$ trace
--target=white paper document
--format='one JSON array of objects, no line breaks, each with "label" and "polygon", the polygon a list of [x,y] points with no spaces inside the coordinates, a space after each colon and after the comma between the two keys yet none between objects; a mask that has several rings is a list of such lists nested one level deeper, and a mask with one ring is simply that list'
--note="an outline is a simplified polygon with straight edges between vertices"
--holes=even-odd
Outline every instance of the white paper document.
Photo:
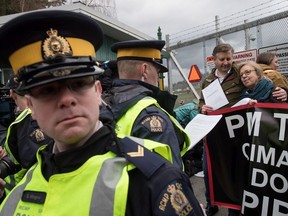
[{"label": "white paper document", "polygon": [[212,83],[202,90],[203,95],[206,106],[207,105],[211,106],[214,109],[212,110],[216,110],[220,108],[229,103],[226,96],[223,91],[218,79],[217,79],[212,82]]},{"label": "white paper document", "polygon": [[210,115],[197,114],[187,125],[185,128],[186,131],[190,138],[191,144],[188,149],[189,150],[191,149],[202,139],[213,129],[220,120],[222,116],[222,115]]},{"label": "white paper document", "polygon": [[251,99],[249,98],[244,98],[242,99],[238,102],[231,107],[241,106],[240,105],[248,104]]}]

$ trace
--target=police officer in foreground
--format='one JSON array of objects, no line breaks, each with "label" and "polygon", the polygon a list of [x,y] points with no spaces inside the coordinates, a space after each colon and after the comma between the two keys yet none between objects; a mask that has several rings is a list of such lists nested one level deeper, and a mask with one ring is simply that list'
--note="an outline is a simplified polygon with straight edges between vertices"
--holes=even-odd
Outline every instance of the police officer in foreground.
[{"label": "police officer in foreground", "polygon": [[2,204],[0,210],[0,216],[21,215],[88,215],[181,215],[203,215],[202,210],[192,191],[189,179],[182,171],[171,164],[171,151],[167,145],[147,140],[129,137],[116,138],[113,128],[103,120],[99,120],[99,107],[101,103],[101,83],[96,79],[101,71],[96,65],[95,60],[96,50],[102,45],[103,33],[97,23],[89,17],[77,13],[57,10],[58,11],[45,11],[26,13],[10,21],[0,28],[0,45],[2,49],[0,55],[1,64],[11,65],[16,74],[19,85],[18,90],[26,93],[29,107],[43,132],[54,140],[53,145],[44,146],[39,149],[37,156],[37,163],[31,167],[21,181],[6,198]]},{"label": "police officer in foreground", "polygon": [[[161,91],[158,87],[159,78],[157,73],[169,71],[161,62],[161,51],[165,44],[165,41],[159,40],[130,40],[116,43],[112,45],[111,50],[117,53],[117,62],[119,78],[114,80],[110,91],[110,95],[105,95],[104,101],[112,107],[112,111],[116,122],[116,132],[121,134],[130,135],[142,138],[149,139],[159,142],[168,144],[172,150],[173,164],[182,169],[183,165],[181,157],[185,154],[190,142],[189,137],[174,117],[173,108],[177,97],[166,91]],[[101,115],[105,115],[105,110],[101,110]]]}]

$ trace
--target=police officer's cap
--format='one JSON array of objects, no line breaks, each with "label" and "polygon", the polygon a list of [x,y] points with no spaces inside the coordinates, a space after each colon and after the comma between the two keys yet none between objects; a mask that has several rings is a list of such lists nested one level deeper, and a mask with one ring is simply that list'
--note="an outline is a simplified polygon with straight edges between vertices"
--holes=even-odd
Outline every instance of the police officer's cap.
[{"label": "police officer's cap", "polygon": [[165,72],[169,69],[163,65],[162,64],[161,55],[161,51],[165,44],[165,41],[161,40],[132,40],[130,41],[126,41],[114,43],[111,48],[113,52],[117,53],[117,60],[140,60],[152,62],[158,65],[159,68],[161,72]]},{"label": "police officer's cap", "polygon": [[19,83],[19,89],[24,91],[36,86],[63,79],[94,75],[100,73],[102,70],[96,66],[95,60],[96,54],[96,50],[101,46],[103,39],[103,33],[99,25],[91,18],[85,15],[79,13],[59,10],[32,12],[19,16],[3,25],[0,29],[0,45],[1,49],[0,56],[0,66],[3,67],[11,66],[16,76]]},{"label": "police officer's cap", "polygon": [[17,89],[19,84],[16,82],[15,81],[15,75],[13,74],[11,74],[7,82],[7,86],[10,87],[8,88],[13,90]]},{"label": "police officer's cap", "polygon": [[7,82],[7,87],[15,92],[19,95],[24,96],[24,92],[18,91],[19,83],[15,81],[16,79],[15,75],[13,74],[11,74]]}]

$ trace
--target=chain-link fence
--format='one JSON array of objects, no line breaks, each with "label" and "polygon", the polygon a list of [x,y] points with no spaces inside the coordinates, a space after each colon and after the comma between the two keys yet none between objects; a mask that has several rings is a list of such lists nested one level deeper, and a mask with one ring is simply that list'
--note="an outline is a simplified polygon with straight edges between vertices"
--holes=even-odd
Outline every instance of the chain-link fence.
[{"label": "chain-link fence", "polygon": [[[256,54],[267,51],[275,52],[278,56],[280,65],[279,70],[283,73],[288,74],[288,10],[258,19],[255,19],[251,21],[243,20],[236,23],[242,22],[242,24],[233,26],[228,25],[224,25],[222,29],[220,28],[216,17],[214,25],[209,24],[201,26],[199,31],[194,32],[194,37],[188,37],[185,39],[186,34],[183,31],[182,38],[176,35],[167,35],[166,38],[167,51],[173,55],[183,71],[182,76],[174,61],[168,58],[170,69],[168,85],[169,90],[180,96],[179,102],[183,103],[197,98],[193,93],[191,98],[181,98],[181,92],[189,91],[189,86],[184,76],[188,76],[191,65],[197,65],[203,75],[201,81],[196,83],[192,83],[193,86],[200,95],[200,87],[203,79],[211,70],[208,60],[211,55],[214,48],[218,43],[228,43],[232,45],[236,53],[246,51],[253,50]],[[201,30],[206,30],[206,36],[198,32]],[[215,30],[210,30],[213,26]]]}]

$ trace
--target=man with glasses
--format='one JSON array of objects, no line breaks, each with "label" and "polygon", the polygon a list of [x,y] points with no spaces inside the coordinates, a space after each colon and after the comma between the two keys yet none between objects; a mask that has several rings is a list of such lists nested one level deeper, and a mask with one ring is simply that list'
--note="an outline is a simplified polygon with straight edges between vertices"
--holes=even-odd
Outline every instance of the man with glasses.
[{"label": "man with glasses", "polygon": [[[183,169],[182,156],[184,155],[190,142],[188,137],[179,123],[175,120],[173,110],[176,98],[175,96],[166,91],[162,91],[158,88],[159,72],[166,72],[169,70],[162,64],[161,57],[161,51],[165,44],[165,41],[159,40],[148,40],[144,41],[138,40],[119,42],[112,45],[111,50],[117,53],[117,62],[119,78],[114,80],[109,94],[104,98],[105,102],[111,106],[114,118],[116,122],[116,133],[121,134],[129,135],[152,140],[168,144],[172,150],[173,163],[181,169]],[[107,110],[100,112],[104,115]]]},{"label": "man with glasses", "polygon": [[53,139],[53,143],[41,147],[37,153],[37,161],[27,172],[21,181],[5,199],[0,208],[0,216],[19,215],[84,215],[191,215],[203,215],[201,207],[193,194],[189,178],[179,169],[171,165],[171,151],[168,145],[143,139],[128,137],[117,137],[111,124],[99,119],[99,108],[102,104],[101,93],[101,85],[97,78],[102,71],[97,65],[95,60],[96,52],[103,42],[103,33],[98,24],[90,17],[79,13],[57,10],[41,10],[43,11],[26,13],[8,22],[0,28],[0,64],[7,67],[11,65],[16,77],[15,81],[19,83],[17,91],[25,93],[28,105],[32,112],[32,116],[38,123],[43,132]]}]

